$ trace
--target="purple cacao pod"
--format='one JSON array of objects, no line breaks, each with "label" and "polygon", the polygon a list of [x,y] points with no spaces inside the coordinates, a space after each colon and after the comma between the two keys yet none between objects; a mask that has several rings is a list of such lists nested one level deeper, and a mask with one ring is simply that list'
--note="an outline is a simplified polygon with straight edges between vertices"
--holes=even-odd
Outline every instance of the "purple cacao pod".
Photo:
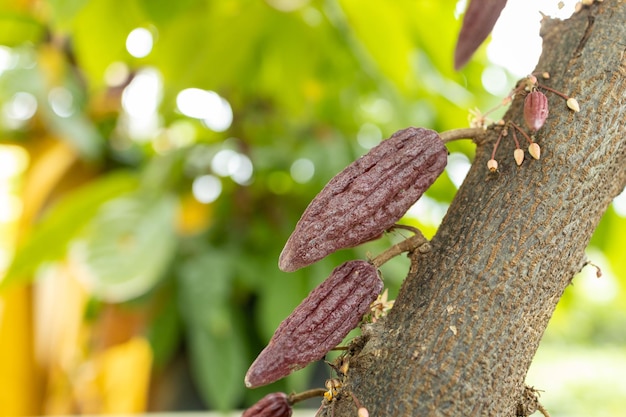
[{"label": "purple cacao pod", "polygon": [[454,68],[457,70],[464,66],[476,50],[487,37],[492,30],[503,9],[506,5],[507,0],[470,0],[469,4],[464,16],[462,26],[458,38],[454,58]]},{"label": "purple cacao pod", "polygon": [[340,249],[352,247],[379,237],[385,231],[394,225],[442,173],[447,163],[447,150],[437,132],[428,129],[411,127],[397,132],[390,138],[383,141],[334,177],[311,202],[296,225],[279,258],[279,269],[290,272],[311,264]]},{"label": "purple cacao pod", "polygon": [[546,95],[539,91],[535,90],[527,95],[524,102],[524,119],[527,126],[533,131],[539,130],[544,124],[548,116],[549,111],[548,108],[548,101]]},{"label": "purple cacao pod", "polygon": [[250,367],[245,377],[245,386],[252,388],[268,384],[286,376],[292,372],[305,366],[309,363],[322,358],[329,351],[342,341],[349,332],[356,327],[382,289],[383,285],[376,268],[370,263],[360,260],[347,262],[334,269],[330,276],[312,291],[303,301],[278,327],[267,346],[259,355]]},{"label": "purple cacao pod", "polygon": [[290,417],[292,414],[292,408],[285,393],[279,392],[268,394],[252,406],[243,412],[242,417]]}]

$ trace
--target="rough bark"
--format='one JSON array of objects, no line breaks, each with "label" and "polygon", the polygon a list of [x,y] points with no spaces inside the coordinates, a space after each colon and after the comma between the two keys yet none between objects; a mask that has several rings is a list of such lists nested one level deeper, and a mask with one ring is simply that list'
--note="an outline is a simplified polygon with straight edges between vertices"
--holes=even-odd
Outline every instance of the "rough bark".
[{"label": "rough bark", "polygon": [[[550,117],[535,138],[543,149],[540,161],[526,159],[521,167],[517,167],[513,158],[514,141],[505,139],[498,151],[499,172],[492,174],[486,168],[496,134],[493,130],[478,147],[475,162],[431,244],[431,252],[412,256],[412,267],[389,316],[369,329],[367,343],[351,357],[344,385],[375,416],[514,416],[524,393],[524,379],[544,331],[562,293],[585,262],[585,249],[598,222],[613,198],[622,191],[626,183],[626,4],[617,0],[607,0],[582,10],[567,21],[545,20],[542,29],[544,49],[536,70],[552,74],[546,84],[577,98],[581,106],[580,114],[569,111],[561,98],[549,92]],[[345,395],[332,404],[334,416],[355,416],[356,410],[351,396]],[[522,97],[517,97],[505,117],[521,125],[523,120]]]}]

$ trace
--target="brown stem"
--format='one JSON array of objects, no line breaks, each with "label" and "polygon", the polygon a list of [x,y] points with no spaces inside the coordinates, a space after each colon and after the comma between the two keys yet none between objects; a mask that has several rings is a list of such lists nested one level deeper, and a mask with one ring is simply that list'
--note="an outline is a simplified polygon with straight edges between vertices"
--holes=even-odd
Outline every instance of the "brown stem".
[{"label": "brown stem", "polygon": [[512,127],[516,130],[520,132],[527,140],[531,145],[533,142],[532,138],[525,132],[521,129],[522,128],[513,122],[509,122]]},{"label": "brown stem", "polygon": [[445,143],[456,140],[465,139],[471,139],[475,141],[484,135],[485,131],[483,128],[460,128],[446,131],[439,133],[439,135],[443,141]]},{"label": "brown stem", "polygon": [[326,390],[323,388],[317,388],[309,390],[299,393],[293,393],[288,396],[288,402],[292,405],[299,402],[312,398],[319,397],[323,397]]},{"label": "brown stem", "polygon": [[495,155],[498,147],[503,136],[505,135],[506,129],[502,129],[493,148],[491,156],[492,161],[493,160],[495,160]]},{"label": "brown stem", "polygon": [[[429,241],[423,235],[419,229],[409,229],[415,233],[414,235],[394,245],[371,260],[371,262],[375,267],[379,267],[394,257],[404,252],[411,252],[422,247],[426,247]],[[399,225],[393,226],[398,228]]]},{"label": "brown stem", "polygon": [[566,100],[568,100],[570,97],[556,90],[546,86],[538,83],[537,85],[541,88],[542,88],[555,94],[561,97]]}]

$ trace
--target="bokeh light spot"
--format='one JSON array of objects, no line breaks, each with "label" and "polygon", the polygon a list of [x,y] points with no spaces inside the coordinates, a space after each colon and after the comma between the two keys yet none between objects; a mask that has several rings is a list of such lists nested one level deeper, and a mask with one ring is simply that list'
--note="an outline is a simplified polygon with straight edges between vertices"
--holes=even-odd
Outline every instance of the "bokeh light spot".
[{"label": "bokeh light spot", "polygon": [[446,167],[446,171],[450,179],[456,188],[458,189],[464,180],[471,167],[471,164],[467,156],[458,152],[454,152],[449,155],[448,159],[448,163]]},{"label": "bokeh light spot", "polygon": [[129,33],[126,40],[126,48],[129,53],[134,57],[138,58],[142,58],[148,55],[152,51],[154,39],[152,33],[148,29],[142,28],[136,28]]},{"label": "bokeh light spot", "polygon": [[484,88],[491,94],[498,97],[507,95],[510,89],[510,85],[505,71],[503,68],[496,66],[489,66],[484,69],[481,76],[481,80]]},{"label": "bokeh light spot", "polygon": [[6,102],[3,108],[4,115],[9,119],[20,121],[26,121],[33,117],[37,110],[38,105],[35,96],[27,92],[19,92],[14,94],[10,100]]},{"label": "bokeh light spot", "polygon": [[357,141],[359,145],[366,149],[370,149],[377,145],[382,141],[383,137],[382,132],[379,127],[371,123],[364,123],[360,128],[357,134]]},{"label": "bokeh light spot", "polygon": [[72,93],[64,87],[55,87],[49,92],[48,97],[48,101],[54,113],[60,117],[65,118],[70,117],[74,112],[73,102],[74,102]]},{"label": "bokeh light spot", "polygon": [[314,163],[310,160],[306,158],[300,158],[292,163],[290,170],[291,176],[295,182],[303,184],[309,181],[313,178],[315,171],[315,167]]},{"label": "bokeh light spot", "polygon": [[192,192],[197,201],[206,204],[213,202],[219,197],[222,191],[222,184],[219,178],[212,175],[203,175],[194,179],[192,186]]},{"label": "bokeh light spot", "polygon": [[192,118],[200,119],[207,128],[217,132],[221,132],[229,128],[232,123],[233,117],[232,109],[228,101],[215,92],[194,88],[183,89],[177,96],[176,101],[178,110],[183,114]]}]

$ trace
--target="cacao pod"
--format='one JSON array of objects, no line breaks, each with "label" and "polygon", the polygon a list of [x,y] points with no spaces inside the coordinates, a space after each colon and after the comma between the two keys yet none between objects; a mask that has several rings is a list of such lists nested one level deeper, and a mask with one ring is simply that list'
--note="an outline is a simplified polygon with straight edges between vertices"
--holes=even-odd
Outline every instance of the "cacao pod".
[{"label": "cacao pod", "polygon": [[447,163],[447,150],[437,132],[428,129],[411,127],[397,132],[390,138],[383,141],[334,177],[311,202],[296,225],[279,258],[279,269],[290,272],[311,264],[340,249],[353,247],[378,237],[386,230],[393,226],[432,184],[443,171]]},{"label": "cacao pod", "polygon": [[527,95],[524,102],[524,120],[528,127],[533,131],[539,130],[544,124],[548,115],[548,101],[546,95],[539,91],[535,90]]},{"label": "cacao pod", "polygon": [[250,367],[245,377],[245,386],[252,388],[268,384],[286,376],[292,372],[305,366],[310,362],[321,359],[329,351],[342,341],[349,332],[356,327],[364,314],[368,312],[370,306],[382,289],[383,285],[376,268],[370,263],[360,260],[347,262],[334,269],[330,276],[313,290],[303,301],[278,327],[267,346],[259,355]]},{"label": "cacao pod", "polygon": [[261,399],[251,407],[247,409],[243,412],[242,417],[290,417],[292,414],[292,408],[285,393],[279,392],[268,394]]},{"label": "cacao pod", "polygon": [[492,30],[504,7],[506,6],[507,0],[470,0],[470,1],[464,16],[462,26],[458,38],[454,58],[454,68],[457,70],[464,66],[479,46],[487,37]]}]

